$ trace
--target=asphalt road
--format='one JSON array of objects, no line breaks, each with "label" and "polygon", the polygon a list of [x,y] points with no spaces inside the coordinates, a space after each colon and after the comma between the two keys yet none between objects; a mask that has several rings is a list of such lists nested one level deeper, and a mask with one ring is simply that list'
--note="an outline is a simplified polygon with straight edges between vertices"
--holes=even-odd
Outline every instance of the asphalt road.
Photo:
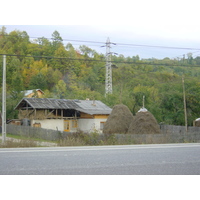
[{"label": "asphalt road", "polygon": [[169,175],[200,175],[200,143],[193,143],[191,144],[181,144],[137,145],[104,146],[74,147],[53,147],[31,148],[5,148],[0,149],[0,174],[3,175],[50,175]]}]

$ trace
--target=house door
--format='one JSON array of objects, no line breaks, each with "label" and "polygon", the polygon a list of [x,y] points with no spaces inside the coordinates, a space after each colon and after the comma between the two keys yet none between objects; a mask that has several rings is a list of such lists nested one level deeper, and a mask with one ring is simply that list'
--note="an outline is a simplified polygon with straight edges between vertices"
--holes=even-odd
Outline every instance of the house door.
[{"label": "house door", "polygon": [[64,120],[64,130],[65,132],[69,132],[70,130],[70,121],[68,120]]}]

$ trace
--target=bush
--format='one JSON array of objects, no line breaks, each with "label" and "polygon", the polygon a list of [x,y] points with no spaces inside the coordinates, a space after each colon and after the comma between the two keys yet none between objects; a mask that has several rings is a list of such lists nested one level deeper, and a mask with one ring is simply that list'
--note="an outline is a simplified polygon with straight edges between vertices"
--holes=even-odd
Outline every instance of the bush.
[{"label": "bush", "polygon": [[87,146],[100,145],[114,145],[119,144],[117,139],[114,134],[100,134],[96,131],[95,131],[91,133],[84,133],[80,131],[79,132],[70,134],[68,135],[64,138],[59,140],[58,142],[58,146]]}]

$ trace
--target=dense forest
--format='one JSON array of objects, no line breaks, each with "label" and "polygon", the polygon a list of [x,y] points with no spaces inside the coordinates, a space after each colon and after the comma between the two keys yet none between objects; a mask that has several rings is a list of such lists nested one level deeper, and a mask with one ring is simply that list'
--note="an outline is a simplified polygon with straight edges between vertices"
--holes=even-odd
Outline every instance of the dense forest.
[{"label": "dense forest", "polygon": [[[200,106],[199,102],[200,98],[200,57],[193,58],[191,53],[188,53],[186,58],[178,59],[172,59],[168,58],[160,59],[141,59],[137,54],[130,57],[125,57],[122,55],[113,55],[112,60],[113,94],[105,95],[105,55],[99,53],[85,45],[81,45],[76,50],[71,43],[64,45],[63,40],[58,31],[52,32],[52,39],[48,39],[43,37],[31,40],[26,32],[17,30],[7,33],[5,27],[0,27],[0,61],[2,64],[2,55],[6,53],[7,93],[7,119],[17,118],[17,113],[14,109],[17,104],[23,97],[22,91],[30,89],[41,89],[45,92],[44,98],[89,99],[100,100],[110,107],[120,103],[126,104],[134,115],[142,107],[143,101],[143,96],[145,96],[145,106],[155,117],[159,123],[181,125],[185,125],[183,94],[183,86],[185,87],[185,91],[187,111],[188,125],[192,125],[193,120],[200,117]],[[2,83],[2,66],[0,72],[0,80]],[[181,79],[184,77],[184,85]]]}]

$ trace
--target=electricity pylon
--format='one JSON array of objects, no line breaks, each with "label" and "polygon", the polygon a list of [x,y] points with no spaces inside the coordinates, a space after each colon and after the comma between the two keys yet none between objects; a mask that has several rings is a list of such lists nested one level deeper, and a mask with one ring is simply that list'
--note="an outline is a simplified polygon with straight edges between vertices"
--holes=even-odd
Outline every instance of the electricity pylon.
[{"label": "electricity pylon", "polygon": [[106,71],[105,86],[105,97],[108,94],[112,94],[112,67],[111,58],[112,52],[110,52],[111,44],[117,45],[115,43],[111,43],[109,38],[107,38],[106,45],[107,46],[103,46],[101,47],[106,47]]},{"label": "electricity pylon", "polygon": [[110,50],[111,46],[110,39],[108,38],[106,42],[106,72],[105,87],[105,97],[106,95],[107,94],[112,94],[112,71],[111,56]]}]

